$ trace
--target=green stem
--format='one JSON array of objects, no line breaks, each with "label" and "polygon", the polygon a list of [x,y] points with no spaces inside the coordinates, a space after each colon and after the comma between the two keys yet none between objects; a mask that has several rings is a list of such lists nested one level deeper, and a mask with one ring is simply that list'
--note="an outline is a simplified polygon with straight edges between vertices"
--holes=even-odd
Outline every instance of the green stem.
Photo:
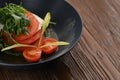
[{"label": "green stem", "polygon": [[17,44],[18,42],[14,40],[10,33],[7,33],[12,41]]}]

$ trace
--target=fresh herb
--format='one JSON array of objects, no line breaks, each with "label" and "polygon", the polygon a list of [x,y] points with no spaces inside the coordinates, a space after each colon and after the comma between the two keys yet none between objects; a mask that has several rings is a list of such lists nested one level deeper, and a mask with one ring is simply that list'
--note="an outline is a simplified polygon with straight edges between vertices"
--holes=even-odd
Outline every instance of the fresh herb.
[{"label": "fresh herb", "polygon": [[3,43],[4,39],[1,35],[0,38],[0,49],[4,48],[5,47],[5,43],[4,42]]},{"label": "fresh herb", "polygon": [[29,20],[25,15],[25,12],[28,11],[19,5],[15,5],[17,4],[9,3],[11,4],[6,4],[6,6],[2,8],[0,8],[0,24],[4,26],[3,27],[1,31],[0,29],[1,33],[2,31],[7,33],[8,34],[12,35],[13,33],[17,35],[21,34],[22,33],[26,34],[28,32],[26,28],[26,26],[29,26],[30,25],[30,21]]},{"label": "fresh herb", "polygon": [[29,26],[30,25],[30,21],[29,20],[25,15],[25,13],[27,10],[22,7],[20,6],[22,5],[18,5],[11,3],[7,4],[6,5],[6,6],[2,8],[0,8],[0,49],[7,46],[4,41],[4,39],[2,35],[3,32],[7,33],[12,41],[16,43],[14,39],[12,37],[13,32],[16,36],[17,36],[22,33],[25,34],[29,33],[28,32],[26,28],[26,26]]},{"label": "fresh herb", "polygon": [[6,54],[16,56],[22,56],[21,52],[19,52],[12,50],[8,50],[3,52]]}]

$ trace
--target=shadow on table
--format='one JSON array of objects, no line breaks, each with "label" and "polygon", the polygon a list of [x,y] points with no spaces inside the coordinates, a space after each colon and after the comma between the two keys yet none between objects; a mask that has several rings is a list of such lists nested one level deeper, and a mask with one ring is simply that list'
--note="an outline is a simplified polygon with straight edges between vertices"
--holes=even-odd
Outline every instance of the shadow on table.
[{"label": "shadow on table", "polygon": [[[25,79],[23,80],[72,80],[72,78],[70,70],[65,64],[58,59],[58,60],[53,61],[42,66],[37,66],[36,68],[32,68],[18,69],[5,69],[3,68],[0,73],[0,75],[2,74],[3,76],[3,80],[5,75],[6,76],[10,79],[9,80],[19,80],[17,79],[21,80]],[[14,76],[14,79],[13,78]]]}]

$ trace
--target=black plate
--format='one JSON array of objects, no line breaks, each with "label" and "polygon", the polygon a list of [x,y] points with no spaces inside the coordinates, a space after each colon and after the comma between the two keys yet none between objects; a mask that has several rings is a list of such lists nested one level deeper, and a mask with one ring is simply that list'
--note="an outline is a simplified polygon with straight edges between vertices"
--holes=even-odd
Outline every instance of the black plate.
[{"label": "black plate", "polygon": [[5,5],[5,3],[11,3],[20,4],[22,2],[23,7],[32,12],[36,14],[42,18],[44,17],[47,12],[50,12],[52,16],[52,21],[56,22],[57,24],[53,29],[56,33],[60,41],[66,41],[70,43],[70,45],[66,46],[61,46],[58,51],[48,57],[43,58],[43,59],[36,63],[28,63],[23,59],[19,57],[15,57],[10,55],[4,55],[1,57],[0,58],[0,65],[3,66],[28,66],[37,64],[41,64],[55,59],[63,55],[68,52],[71,48],[73,48],[76,43],[80,38],[80,37],[82,30],[82,24],[81,19],[79,15],[73,7],[65,1],[63,0],[0,0],[0,7],[6,6]]}]

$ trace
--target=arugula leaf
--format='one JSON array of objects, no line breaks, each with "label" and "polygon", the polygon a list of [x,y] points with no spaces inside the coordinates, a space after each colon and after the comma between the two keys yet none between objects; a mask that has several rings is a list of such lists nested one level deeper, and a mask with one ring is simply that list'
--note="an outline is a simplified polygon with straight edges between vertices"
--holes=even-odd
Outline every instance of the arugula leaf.
[{"label": "arugula leaf", "polygon": [[21,52],[19,52],[12,50],[8,50],[3,52],[9,55],[18,56],[22,56]]},{"label": "arugula leaf", "polygon": [[[4,43],[4,39],[3,36],[0,36],[0,49],[1,49],[7,46],[7,45],[8,44]],[[0,35],[2,35],[1,32]]]},{"label": "arugula leaf", "polygon": [[14,4],[10,3],[11,4],[6,4],[6,6],[2,8],[0,8],[0,24],[4,25],[3,26],[3,30],[2,31],[6,32],[11,34],[12,33],[16,33],[14,34],[18,35],[22,33],[26,33],[27,31],[25,27],[30,25],[30,20],[25,16],[25,12],[28,11],[19,5]]},{"label": "arugula leaf", "polygon": [[25,16],[25,12],[28,11],[22,7],[20,6],[22,5],[18,5],[11,3],[7,4],[6,5],[6,6],[2,8],[0,8],[0,49],[4,48],[5,47],[9,46],[10,45],[6,45],[3,38],[2,33],[5,32],[9,35],[10,39],[14,41],[15,42],[12,37],[12,33],[16,34],[17,35],[22,34],[20,33],[26,34],[29,32],[26,30],[26,26],[29,26],[30,24],[30,20]]}]

